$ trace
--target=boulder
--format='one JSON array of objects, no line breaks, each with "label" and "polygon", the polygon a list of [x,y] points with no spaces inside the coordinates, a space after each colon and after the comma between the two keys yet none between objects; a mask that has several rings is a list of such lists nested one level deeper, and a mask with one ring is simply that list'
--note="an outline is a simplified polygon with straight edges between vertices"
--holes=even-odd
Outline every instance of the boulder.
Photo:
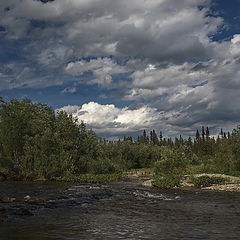
[{"label": "boulder", "polygon": [[147,180],[142,183],[142,186],[148,187],[152,187],[152,180],[150,179],[151,180]]},{"label": "boulder", "polygon": [[35,204],[36,205],[45,203],[44,202],[44,200],[36,197],[32,197],[28,195],[26,196],[25,196],[23,200],[25,200],[23,201],[29,204]]}]

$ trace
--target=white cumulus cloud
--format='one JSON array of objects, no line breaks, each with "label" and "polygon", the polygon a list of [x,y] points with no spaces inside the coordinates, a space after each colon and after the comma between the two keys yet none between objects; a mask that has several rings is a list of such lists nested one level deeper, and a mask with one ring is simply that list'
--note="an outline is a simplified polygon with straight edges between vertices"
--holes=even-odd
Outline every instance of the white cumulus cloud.
[{"label": "white cumulus cloud", "polygon": [[113,133],[123,133],[135,131],[139,131],[141,129],[148,128],[154,126],[159,119],[160,115],[156,110],[156,109],[145,106],[135,109],[128,109],[127,107],[123,108],[119,108],[112,104],[102,105],[98,103],[94,102],[88,102],[90,103],[84,104],[80,107],[74,106],[66,106],[57,110],[63,110],[77,118],[79,122],[83,121],[96,131],[98,133],[104,132]]}]

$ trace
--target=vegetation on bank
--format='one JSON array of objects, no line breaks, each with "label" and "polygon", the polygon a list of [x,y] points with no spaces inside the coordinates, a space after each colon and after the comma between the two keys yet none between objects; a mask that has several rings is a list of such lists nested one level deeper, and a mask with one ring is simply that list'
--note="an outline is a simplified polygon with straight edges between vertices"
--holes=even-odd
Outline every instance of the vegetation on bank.
[{"label": "vegetation on bank", "polygon": [[120,179],[122,175],[123,174],[118,174],[112,173],[114,174],[84,174],[67,176],[63,176],[54,178],[54,180],[68,182],[68,181],[72,182],[89,183],[104,183],[116,181]]},{"label": "vegetation on bank", "polygon": [[238,175],[240,171],[240,127],[235,128],[231,133],[224,133],[222,129],[217,139],[211,137],[208,127],[202,127],[201,133],[197,130],[195,138],[184,139],[180,136],[173,139],[164,137],[160,131],[159,135],[153,129],[148,136],[146,131],[134,141],[131,137],[126,137],[122,140],[112,142],[98,137],[93,131],[88,129],[84,123],[77,122],[72,116],[62,112],[57,113],[45,104],[34,103],[27,99],[21,101],[14,99],[8,102],[0,100],[0,180],[5,178],[15,180],[54,179],[68,181],[93,182],[105,182],[117,179],[119,175],[132,169],[154,169],[155,176],[153,182],[154,186],[166,188],[179,185],[180,177],[185,174],[206,173],[221,173]]},{"label": "vegetation on bank", "polygon": [[170,189],[175,187],[179,187],[181,182],[179,177],[177,176],[162,177],[158,175],[155,175],[153,178],[152,182],[152,186],[157,187],[163,189]]},{"label": "vegetation on bank", "polygon": [[195,187],[208,187],[214,184],[221,184],[229,181],[229,178],[214,176],[203,175],[201,176],[195,177],[191,177],[189,180],[189,182],[194,184]]}]

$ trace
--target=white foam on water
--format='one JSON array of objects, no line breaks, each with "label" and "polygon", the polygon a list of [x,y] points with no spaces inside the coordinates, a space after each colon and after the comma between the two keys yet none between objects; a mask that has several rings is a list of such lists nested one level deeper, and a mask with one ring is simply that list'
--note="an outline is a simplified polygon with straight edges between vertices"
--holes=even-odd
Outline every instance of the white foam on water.
[{"label": "white foam on water", "polygon": [[165,195],[160,193],[160,194],[148,192],[149,191],[141,191],[137,190],[133,192],[133,195],[137,197],[150,198],[154,199],[158,199],[166,201],[179,200],[180,198],[181,197],[177,196],[173,198],[171,198]]},{"label": "white foam on water", "polygon": [[89,189],[101,189],[101,187],[97,186],[90,186]]}]

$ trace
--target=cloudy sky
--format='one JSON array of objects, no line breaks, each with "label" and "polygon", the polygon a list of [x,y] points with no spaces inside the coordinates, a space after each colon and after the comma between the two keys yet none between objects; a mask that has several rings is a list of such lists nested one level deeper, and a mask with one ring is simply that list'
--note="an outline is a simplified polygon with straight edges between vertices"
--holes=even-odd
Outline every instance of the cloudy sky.
[{"label": "cloudy sky", "polygon": [[34,101],[44,102],[56,109],[63,109],[86,123],[101,136],[110,137],[126,135],[136,135],[144,129],[155,129],[169,136],[183,135],[190,136],[195,134],[195,130],[203,125],[209,126],[212,134],[218,134],[220,127],[231,131],[240,121],[240,0],[71,0],[0,0],[0,95],[6,99],[27,97]]}]

